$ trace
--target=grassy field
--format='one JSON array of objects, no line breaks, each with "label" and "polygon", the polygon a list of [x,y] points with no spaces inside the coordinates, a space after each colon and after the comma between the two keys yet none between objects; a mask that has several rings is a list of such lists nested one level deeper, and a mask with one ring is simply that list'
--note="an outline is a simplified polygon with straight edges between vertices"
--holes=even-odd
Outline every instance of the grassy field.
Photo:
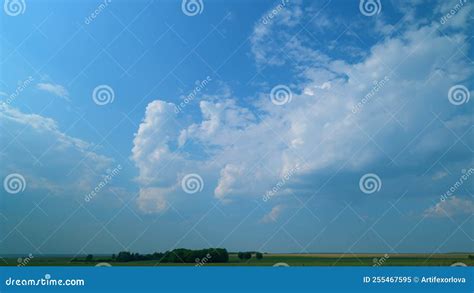
[{"label": "grassy field", "polygon": [[[236,254],[230,254],[228,263],[217,264],[209,263],[203,266],[273,266],[279,263],[284,263],[290,266],[449,266],[455,263],[462,263],[470,266],[474,266],[474,259],[469,259],[469,254],[453,253],[451,254],[368,254],[264,254],[263,259],[257,260],[254,255],[250,260],[242,261],[238,259]],[[71,257],[35,257],[26,259],[12,258],[0,258],[0,266],[94,266],[99,263],[106,262],[113,266],[195,266],[197,263],[160,263],[157,261],[113,262],[110,257],[102,256],[96,256],[94,262],[71,262]],[[84,259],[82,256],[78,259]]]}]

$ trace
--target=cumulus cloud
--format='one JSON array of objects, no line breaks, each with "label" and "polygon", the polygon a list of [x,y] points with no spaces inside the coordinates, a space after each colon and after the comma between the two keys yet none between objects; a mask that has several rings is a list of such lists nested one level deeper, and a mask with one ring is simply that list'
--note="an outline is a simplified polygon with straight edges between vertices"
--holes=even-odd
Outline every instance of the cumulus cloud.
[{"label": "cumulus cloud", "polygon": [[164,188],[140,188],[139,195],[138,206],[142,211],[146,212],[150,212],[163,211],[167,209],[168,205],[166,199],[166,194],[167,194],[174,190],[171,190]]},{"label": "cumulus cloud", "polygon": [[175,108],[173,104],[158,100],[149,104],[146,109],[145,116],[136,134],[133,142],[132,157],[140,171],[138,179],[141,184],[146,185],[154,184],[159,185],[172,179],[174,174],[170,173],[168,169],[164,171],[165,166],[178,168],[182,164],[183,159],[179,153],[175,152],[179,135],[179,127],[176,121]]},{"label": "cumulus cloud", "polygon": [[451,196],[451,197],[440,202],[429,208],[425,211],[425,215],[429,217],[451,217],[459,215],[465,215],[474,214],[474,203],[472,200],[460,198],[456,196]]},{"label": "cumulus cloud", "polygon": [[166,209],[165,199],[167,194],[173,190],[173,186],[177,184],[177,175],[184,166],[184,158],[176,150],[178,146],[179,134],[179,129],[175,119],[175,105],[158,100],[151,103],[147,106],[144,118],[136,134],[133,142],[132,157],[139,171],[139,175],[137,179],[140,185],[140,190],[138,203],[141,208],[146,211],[155,210],[160,211]]},{"label": "cumulus cloud", "polygon": [[[217,199],[228,202],[237,197],[259,197],[278,182],[283,174],[297,165],[302,165],[280,192],[296,189],[302,194],[313,192],[316,187],[311,179],[329,175],[342,166],[344,172],[365,172],[373,166],[389,163],[406,167],[403,172],[405,176],[421,162],[432,162],[434,157],[451,147],[451,130],[463,132],[468,129],[469,123],[459,123],[461,116],[447,99],[447,92],[452,85],[462,82],[472,76],[473,70],[460,51],[467,50],[467,36],[464,30],[452,31],[449,41],[439,30],[439,24],[424,22],[416,26],[408,26],[395,36],[387,36],[370,48],[365,58],[358,62],[351,62],[332,57],[308,45],[305,39],[288,34],[287,29],[296,28],[301,14],[301,7],[286,8],[268,24],[257,23],[251,39],[253,53],[257,63],[277,67],[287,62],[297,74],[297,78],[288,83],[293,93],[293,101],[280,107],[270,102],[270,87],[255,95],[255,102],[251,105],[237,104],[238,99],[230,96],[200,101],[201,120],[184,126],[174,111],[174,105],[160,100],[150,103],[135,138],[132,156],[140,171],[139,180],[142,188],[165,188],[156,194],[159,205],[175,196],[180,176],[190,172],[202,174],[207,185],[211,186]],[[277,55],[279,44],[285,44],[285,55]],[[433,123],[439,117],[444,123]],[[196,148],[202,154],[196,157]],[[465,158],[462,153],[457,160]],[[446,125],[454,128],[446,130]]]},{"label": "cumulus cloud", "polygon": [[69,101],[69,94],[66,88],[65,89],[62,85],[49,83],[38,83],[37,86],[38,89],[44,91],[48,92],[56,96],[64,99],[68,101]]}]

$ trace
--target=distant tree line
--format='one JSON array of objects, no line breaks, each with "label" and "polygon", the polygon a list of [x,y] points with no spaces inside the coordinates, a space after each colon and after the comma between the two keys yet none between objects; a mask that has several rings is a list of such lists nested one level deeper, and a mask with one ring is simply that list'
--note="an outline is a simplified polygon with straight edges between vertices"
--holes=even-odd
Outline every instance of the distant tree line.
[{"label": "distant tree line", "polygon": [[157,260],[163,263],[190,263],[199,262],[206,257],[208,263],[223,263],[228,262],[229,258],[228,253],[226,249],[216,248],[204,249],[198,250],[194,250],[179,248],[181,249],[175,249],[171,251],[167,251],[163,253],[157,252],[150,254],[146,254],[142,255],[137,253],[131,253],[127,251],[119,252],[117,256],[113,257],[113,261],[120,262],[140,261],[147,260]]},{"label": "distant tree line", "polygon": [[[227,263],[229,260],[229,254],[227,250],[222,248],[214,248],[195,250],[181,248],[170,251],[167,251],[163,253],[159,252],[155,252],[151,254],[144,254],[134,253],[127,251],[122,251],[117,254],[112,255],[111,259],[95,259],[91,253],[84,258],[74,258],[72,262],[91,262],[95,261],[106,262],[121,262],[144,261],[155,260],[161,263],[197,263],[201,264],[208,263]],[[238,252],[237,256],[241,261],[250,260],[254,254],[257,260],[261,260],[263,257],[263,253],[252,251],[246,252]]]},{"label": "distant tree line", "polygon": [[[251,259],[252,255],[253,252],[238,252],[237,255],[240,260],[247,260]],[[257,260],[259,260],[263,258],[263,254],[259,252],[255,252],[255,256]]]},{"label": "distant tree line", "polygon": [[[138,261],[155,260],[164,263],[197,263],[205,261],[205,263],[224,263],[229,261],[229,255],[226,249],[218,248],[213,248],[197,250],[193,250],[180,248],[181,249],[175,249],[171,251],[167,251],[163,253],[157,252],[150,254],[146,254],[132,253],[128,251],[122,251],[117,254],[112,254],[112,261],[117,262],[125,262]],[[93,255],[88,255],[84,261],[93,261]],[[72,261],[81,261],[77,258]]]},{"label": "distant tree line", "polygon": [[106,262],[110,261],[110,259],[106,257],[104,259],[104,256],[101,256],[101,258],[93,258],[95,257],[91,254],[89,254],[84,258],[73,257],[72,262]]}]

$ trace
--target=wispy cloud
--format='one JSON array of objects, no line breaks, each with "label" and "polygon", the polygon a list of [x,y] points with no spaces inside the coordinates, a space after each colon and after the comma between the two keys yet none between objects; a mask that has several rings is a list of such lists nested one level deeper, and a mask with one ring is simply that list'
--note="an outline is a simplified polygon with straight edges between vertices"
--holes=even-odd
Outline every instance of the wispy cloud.
[{"label": "wispy cloud", "polygon": [[69,96],[69,94],[66,88],[61,85],[57,84],[47,83],[38,83],[37,86],[38,89],[48,92],[54,95],[62,98],[68,101],[70,101]]},{"label": "wispy cloud", "polygon": [[468,199],[464,199],[454,196],[440,202],[429,208],[425,211],[425,215],[429,217],[450,217],[458,215],[469,214],[474,213],[474,202]]},{"label": "wispy cloud", "polygon": [[271,211],[265,215],[264,216],[261,220],[261,222],[266,223],[276,222],[284,209],[284,206],[282,205],[278,205],[274,207],[273,207]]},{"label": "wispy cloud", "polygon": [[[108,167],[112,166],[113,159],[95,152],[91,150],[92,144],[79,138],[71,136],[61,131],[56,120],[36,114],[28,114],[6,104],[0,104],[0,124],[14,133],[21,130],[23,135],[17,137],[13,142],[5,132],[0,133],[0,148],[7,149],[9,156],[2,157],[2,162],[5,166],[0,173],[3,177],[7,173],[18,172],[28,178],[29,190],[47,190],[50,194],[65,195],[73,195],[82,196],[90,192],[100,179],[97,174],[102,174]],[[35,158],[38,166],[48,166],[48,168],[31,168],[31,158]],[[84,165],[78,165],[77,162],[83,162]]]}]

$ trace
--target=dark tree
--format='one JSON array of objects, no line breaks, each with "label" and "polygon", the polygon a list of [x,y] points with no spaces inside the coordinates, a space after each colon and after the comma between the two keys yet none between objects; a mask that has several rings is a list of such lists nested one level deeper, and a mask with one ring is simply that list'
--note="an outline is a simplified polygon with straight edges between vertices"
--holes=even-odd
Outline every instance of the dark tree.
[{"label": "dark tree", "polygon": [[88,262],[91,262],[93,260],[93,256],[94,255],[91,254],[87,255],[85,260]]},{"label": "dark tree", "polygon": [[113,255],[113,259],[118,262],[140,261],[147,260],[157,260],[163,263],[195,263],[197,260],[207,262],[221,263],[228,262],[229,257],[228,253],[226,249],[216,248],[205,249],[199,250],[192,250],[180,248],[171,251],[167,251],[163,253],[156,252],[152,254],[148,254],[142,255],[138,253],[132,253],[125,251],[119,252],[117,256]]},{"label": "dark tree", "polygon": [[220,248],[215,248],[217,249],[212,249],[213,251],[213,253],[211,253],[212,258],[211,262],[225,263],[228,262],[229,258],[228,250]]},{"label": "dark tree", "polygon": [[256,255],[256,259],[259,260],[263,258],[263,254],[259,252],[257,252]]},{"label": "dark tree", "polygon": [[132,254],[130,252],[126,251],[121,251],[123,252],[119,252],[116,258],[116,261],[119,262],[127,262],[132,260]]},{"label": "dark tree", "polygon": [[163,255],[165,254],[156,252],[152,254],[151,257],[152,260],[163,260],[161,259],[165,256]]}]

